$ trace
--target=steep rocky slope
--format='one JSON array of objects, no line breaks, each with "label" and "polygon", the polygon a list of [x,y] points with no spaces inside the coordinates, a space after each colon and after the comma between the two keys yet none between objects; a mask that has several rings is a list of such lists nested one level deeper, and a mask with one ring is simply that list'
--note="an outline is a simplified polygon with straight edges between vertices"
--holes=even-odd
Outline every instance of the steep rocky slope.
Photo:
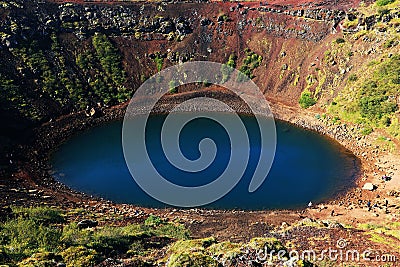
[{"label": "steep rocky slope", "polygon": [[[360,1],[331,1],[277,0],[265,2],[210,2],[196,1],[174,2],[86,1],[0,0],[0,147],[0,197],[2,205],[56,204],[63,208],[80,207],[95,214],[71,211],[72,221],[90,218],[99,219],[101,226],[142,222],[153,213],[167,220],[184,222],[194,237],[216,236],[221,241],[247,242],[250,238],[261,235],[277,238],[289,248],[316,246],[320,250],[337,246],[336,241],[346,238],[351,248],[370,249],[380,253],[398,253],[399,203],[397,158],[380,157],[382,150],[395,150],[400,129],[398,108],[400,91],[400,14],[398,0]],[[314,129],[353,146],[352,151],[362,160],[364,171],[361,181],[371,181],[378,185],[377,191],[369,192],[356,188],[343,198],[318,208],[299,211],[254,212],[186,210],[156,210],[109,203],[72,192],[51,180],[45,165],[48,149],[73,132],[121,115],[124,111],[116,105],[126,102],[143,81],[164,68],[184,61],[206,60],[224,63],[237,68],[253,79],[277,110],[291,110],[280,118]],[[198,256],[215,255],[208,248],[193,242],[183,243],[187,250],[166,251],[168,240],[150,236],[140,241],[136,251],[142,251],[142,241],[156,246],[149,258],[166,260],[165,253],[186,255],[191,248],[202,251]],[[39,150],[16,149],[21,144],[31,144],[32,130],[39,129],[40,142],[48,139]],[[169,96],[169,100],[185,98],[193,87],[180,87]],[[366,203],[370,200],[381,205],[372,212],[366,209]],[[226,242],[222,245],[236,246],[235,254],[243,258],[240,244]],[[94,229],[100,239],[103,234],[112,239],[106,228]],[[387,173],[394,176],[390,183],[381,182],[380,176]],[[0,261],[9,262],[4,249],[0,247]],[[214,87],[198,89],[214,96],[223,94],[214,94]],[[8,216],[14,220],[9,211],[0,209],[1,218]],[[101,258],[103,266],[112,266],[111,259]],[[40,253],[27,259],[22,265],[34,262]],[[390,206],[383,209],[383,197],[389,198]],[[120,255],[121,251],[110,253],[112,258]],[[379,262],[368,262],[368,266],[378,266]],[[11,228],[20,224],[12,222],[6,226]],[[338,216],[330,215],[333,209]],[[25,258],[33,251],[27,250]],[[9,155],[16,150],[18,155]]]},{"label": "steep rocky slope", "polygon": [[[182,3],[178,4],[160,3],[123,3],[119,4],[53,3],[42,1],[2,1],[0,7],[1,62],[2,106],[2,116],[10,122],[16,116],[35,122],[43,122],[60,115],[100,105],[111,105],[125,101],[142,82],[161,68],[191,60],[208,60],[226,63],[230,55],[234,55],[236,68],[248,69],[267,97],[272,97],[295,105],[300,93],[306,86],[315,89],[316,85],[309,86],[306,78],[310,75],[318,76],[322,61],[322,54],[337,31],[349,8],[359,3],[339,2],[335,5],[329,2],[310,3],[298,1],[265,4],[261,3]],[[253,62],[247,62],[246,57],[255,53],[262,57],[256,65],[248,66]],[[331,79],[327,78],[319,82],[320,86],[331,83]]]},{"label": "steep rocky slope", "polygon": [[[236,2],[190,2],[171,3],[167,2],[69,1],[9,1],[0,1],[0,118],[2,122],[1,147],[14,147],[16,143],[29,142],[30,130],[34,127],[68,114],[84,111],[89,115],[100,114],[103,109],[127,101],[142,82],[163,68],[186,61],[205,60],[225,63],[240,70],[253,79],[263,92],[267,99],[294,107],[313,108],[316,112],[329,114],[335,123],[341,119],[359,124],[362,132],[366,134],[377,128],[383,128],[395,138],[400,132],[400,124],[398,118],[399,87],[398,68],[400,13],[397,0],[380,0],[375,3],[354,1],[308,1]],[[193,88],[179,86],[177,93]],[[221,69],[221,80],[225,75]]]}]

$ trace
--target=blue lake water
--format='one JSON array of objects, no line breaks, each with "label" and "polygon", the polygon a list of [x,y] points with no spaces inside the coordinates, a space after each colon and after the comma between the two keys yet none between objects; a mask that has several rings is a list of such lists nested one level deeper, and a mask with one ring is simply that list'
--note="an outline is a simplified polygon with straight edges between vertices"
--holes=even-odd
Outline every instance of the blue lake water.
[{"label": "blue lake water", "polygon": [[[259,189],[252,193],[248,192],[249,184],[258,162],[260,150],[260,140],[257,122],[253,117],[241,116],[250,137],[250,159],[243,177],[234,189],[222,198],[206,206],[206,208],[259,210],[260,209],[288,209],[306,207],[309,201],[316,203],[332,198],[345,191],[353,184],[358,172],[359,164],[355,156],[330,139],[313,132],[280,121],[276,121],[277,133],[277,145],[275,159],[267,178]],[[131,176],[125,162],[121,142],[122,122],[112,122],[77,134],[61,145],[51,158],[55,178],[73,189],[121,203],[126,203],[154,207],[165,207],[166,205],[157,201],[143,192]],[[230,157],[230,143],[227,133],[221,125],[208,119],[197,119],[190,122],[183,128],[179,138],[181,151],[189,159],[194,160],[200,156],[198,146],[199,142],[205,138],[210,138],[216,143],[217,155],[213,163],[203,171],[196,173],[186,173],[172,166],[162,152],[160,131],[165,115],[154,115],[149,118],[146,134],[146,145],[152,162],[161,174],[173,183],[186,186],[197,186],[209,183],[219,176],[225,169]]]}]

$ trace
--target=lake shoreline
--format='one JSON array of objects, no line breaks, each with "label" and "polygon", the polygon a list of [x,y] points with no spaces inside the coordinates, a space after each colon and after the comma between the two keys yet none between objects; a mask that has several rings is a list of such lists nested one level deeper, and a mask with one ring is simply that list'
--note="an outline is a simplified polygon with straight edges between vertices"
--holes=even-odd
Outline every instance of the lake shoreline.
[{"label": "lake shoreline", "polygon": [[[360,189],[366,181],[372,181],[383,172],[379,172],[371,163],[376,153],[367,147],[363,148],[360,143],[368,144],[370,138],[359,135],[357,127],[333,124],[328,118],[322,119],[317,111],[303,110],[286,105],[268,98],[273,113],[276,118],[310,130],[316,131],[333,139],[349,150],[360,159],[362,169],[355,186],[336,198],[325,202],[312,209],[286,210],[245,211],[233,210],[176,209],[172,208],[160,209],[146,208],[123,204],[116,204],[106,200],[86,195],[75,191],[56,181],[50,173],[48,162],[49,156],[60,144],[78,132],[112,121],[122,119],[128,103],[123,104],[96,112],[92,116],[88,116],[83,112],[64,116],[52,122],[47,123],[36,129],[35,141],[32,146],[22,148],[18,153],[24,154],[19,162],[19,171],[13,174],[13,187],[20,186],[19,192],[13,192],[3,205],[55,205],[65,209],[74,208],[83,208],[105,212],[117,209],[133,216],[127,216],[127,220],[141,220],[149,214],[157,214],[163,217],[168,217],[184,216],[188,222],[195,220],[206,222],[208,216],[219,217],[218,221],[229,223],[224,219],[236,217],[237,213],[245,215],[248,220],[260,220],[260,216],[265,219],[265,214],[268,214],[268,221],[275,226],[285,222],[290,223],[306,217],[312,217],[318,219],[328,218],[332,210],[340,214],[340,210],[361,210],[363,215],[363,221],[375,218],[373,213],[364,212],[365,202],[375,198],[376,192],[367,192]],[[159,107],[158,112],[163,108],[168,110],[169,102],[185,99],[191,94],[169,96]],[[190,223],[192,230],[196,230],[200,236],[208,234],[206,230],[200,225]],[[348,223],[354,221],[355,213],[347,216],[335,217],[335,219]],[[228,97],[228,104],[231,100],[240,114],[248,114],[244,108]],[[248,232],[245,237],[256,234],[263,229],[259,228],[253,232]],[[244,235],[243,228],[238,235]]]}]

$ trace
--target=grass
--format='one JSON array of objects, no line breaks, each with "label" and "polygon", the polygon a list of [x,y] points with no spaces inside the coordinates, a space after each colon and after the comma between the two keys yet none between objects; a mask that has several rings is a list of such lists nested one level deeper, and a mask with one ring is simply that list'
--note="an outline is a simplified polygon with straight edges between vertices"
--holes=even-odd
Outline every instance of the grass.
[{"label": "grass", "polygon": [[312,93],[308,90],[304,90],[301,94],[299,101],[300,106],[305,109],[310,107],[316,104],[316,100],[312,95]]},{"label": "grass", "polygon": [[379,147],[389,151],[392,152],[394,152],[396,148],[396,146],[392,140],[387,138],[383,136],[379,136],[375,141],[374,143],[377,145],[379,145]]},{"label": "grass", "polygon": [[352,21],[351,21],[347,19],[343,22],[343,27],[349,29],[347,28],[352,28],[357,26],[358,24],[358,19],[356,19]]},{"label": "grass", "polygon": [[399,250],[400,248],[400,246],[398,242],[397,243],[395,242],[391,239],[386,236],[388,235],[376,233],[369,233],[368,235],[370,236],[370,240],[376,243],[387,245],[395,249],[395,250]]},{"label": "grass", "polygon": [[49,224],[53,224],[62,223],[65,221],[63,213],[61,210],[53,208],[42,207],[37,207],[28,208],[22,207],[15,207],[12,209],[14,216],[19,217],[27,218],[32,220],[38,223]]},{"label": "grass", "polygon": [[229,80],[231,74],[236,66],[236,62],[237,58],[235,54],[231,54],[229,57],[227,62],[226,63],[226,64],[221,65],[221,67],[220,71],[222,76],[221,83],[224,83]]},{"label": "grass", "polygon": [[248,49],[245,50],[246,56],[243,60],[241,67],[239,69],[242,74],[245,74],[239,76],[240,81],[246,80],[245,76],[246,76],[251,79],[254,78],[253,72],[256,68],[260,66],[263,59],[263,57]]},{"label": "grass", "polygon": [[216,239],[212,237],[210,238],[191,240],[183,240],[175,242],[169,249],[169,253],[170,255],[167,260],[170,267],[189,266],[219,266],[218,262],[205,252],[206,248],[216,243]]},{"label": "grass", "polygon": [[389,223],[384,225],[372,224],[364,223],[366,224],[360,224],[356,227],[358,228],[366,231],[366,233],[365,234],[370,236],[370,240],[374,242],[387,245],[397,250],[400,249],[399,241],[400,239],[400,223],[398,222],[392,222],[394,223]]},{"label": "grass", "polygon": [[160,53],[156,53],[155,58],[153,59],[156,65],[156,68],[158,72],[160,72],[163,66],[164,60],[161,56]]},{"label": "grass", "polygon": [[[15,207],[11,217],[0,224],[0,264],[27,266],[52,266],[58,262],[63,262],[70,266],[91,266],[112,255],[144,255],[158,248],[158,244],[154,243],[154,249],[146,240],[152,237],[159,237],[168,240],[187,240],[190,235],[189,231],[181,224],[166,221],[156,216],[151,216],[142,224],[129,224],[125,226],[106,226],[89,229],[80,229],[75,222],[68,222],[64,212],[60,210],[46,207],[23,208]],[[67,215],[76,214],[86,214],[81,210],[74,210]]]},{"label": "grass", "polygon": [[[168,251],[169,256],[165,258],[163,263],[168,262],[167,266],[221,266],[220,262],[224,262],[224,266],[233,266],[237,259],[239,258],[247,252],[251,251],[258,252],[262,251],[275,252],[274,256],[278,254],[278,252],[282,251],[286,253],[286,249],[276,238],[262,238],[260,237],[251,239],[248,243],[235,243],[227,241],[219,243],[215,238],[212,237],[208,238],[191,240],[180,240],[171,245]],[[276,256],[269,259],[271,260],[280,261]],[[214,259],[219,258],[218,262]]]},{"label": "grass", "polygon": [[389,4],[391,4],[397,1],[395,0],[377,0],[376,3],[377,6],[382,7],[380,6],[385,6]]},{"label": "grass", "polygon": [[314,94],[314,98],[318,98],[322,92],[324,84],[326,83],[327,77],[326,72],[323,70],[318,70],[318,84],[315,90]]},{"label": "grass", "polygon": [[382,60],[372,60],[365,64],[363,71],[359,71],[356,75],[350,75],[346,86],[334,100],[328,108],[329,113],[347,121],[360,124],[367,129],[381,128],[386,130],[394,136],[400,135],[400,127],[396,116],[398,108],[396,100],[400,95],[400,55],[394,55],[390,58],[382,57]]}]

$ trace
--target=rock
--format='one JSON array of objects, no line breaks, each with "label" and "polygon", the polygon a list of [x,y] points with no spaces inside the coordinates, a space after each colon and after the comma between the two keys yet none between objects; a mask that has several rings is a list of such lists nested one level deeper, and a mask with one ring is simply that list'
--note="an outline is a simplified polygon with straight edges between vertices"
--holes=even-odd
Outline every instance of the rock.
[{"label": "rock", "polygon": [[376,186],[371,183],[366,183],[365,185],[364,183],[363,190],[367,190],[372,191],[376,189]]},{"label": "rock", "polygon": [[1,217],[0,221],[3,221],[3,219],[6,219],[11,217],[12,215],[12,209],[10,207],[6,207],[4,208],[0,208],[0,219]]},{"label": "rock", "polygon": [[354,13],[353,13],[349,13],[347,14],[347,18],[349,21],[353,21],[358,18],[357,17]]},{"label": "rock", "polygon": [[77,224],[78,228],[82,229],[96,227],[98,224],[98,222],[94,220],[83,220],[81,221]]},{"label": "rock", "polygon": [[212,23],[211,20],[207,19],[209,18],[205,18],[201,20],[200,23],[201,26],[207,26],[211,24]]},{"label": "rock", "polygon": [[288,227],[290,225],[288,223],[284,222],[282,222],[281,227],[284,228]]},{"label": "rock", "polygon": [[328,228],[334,228],[343,229],[344,227],[343,225],[337,222],[329,222],[328,224]]},{"label": "rock", "polygon": [[387,193],[388,196],[399,197],[400,196],[400,192],[394,191],[396,190],[392,190]]},{"label": "rock", "polygon": [[316,222],[314,219],[310,218],[306,217],[308,218],[304,218],[304,219],[300,221],[301,225],[305,225],[310,224]]},{"label": "rock", "polygon": [[218,15],[217,21],[219,22],[223,22],[227,20],[227,19],[226,15],[220,15],[219,17]]}]

